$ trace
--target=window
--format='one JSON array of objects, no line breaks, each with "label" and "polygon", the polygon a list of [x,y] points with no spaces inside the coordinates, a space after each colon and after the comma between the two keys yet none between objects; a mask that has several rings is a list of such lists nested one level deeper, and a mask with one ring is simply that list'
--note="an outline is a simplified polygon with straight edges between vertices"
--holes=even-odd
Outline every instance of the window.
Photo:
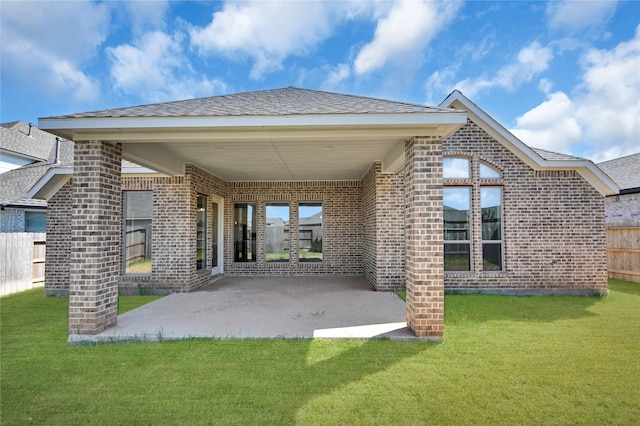
[{"label": "window", "polygon": [[298,210],[299,225],[298,230],[298,252],[299,262],[321,262],[323,249],[322,245],[323,233],[323,219],[322,204],[318,203],[300,203]]},{"label": "window", "polygon": [[468,179],[471,177],[470,168],[470,160],[466,158],[456,157],[448,157],[443,159],[443,177],[446,179]]},{"label": "window", "polygon": [[247,203],[236,203],[234,206],[234,262],[256,262],[256,234],[257,230],[256,219],[256,210],[255,205]]},{"label": "window", "polygon": [[124,193],[124,249],[123,264],[124,274],[131,275],[144,275],[151,274],[152,270],[151,248],[152,238],[152,222],[153,200],[152,192],[148,191],[128,191]]},{"label": "window", "polygon": [[290,209],[288,204],[274,204],[266,204],[266,227],[265,231],[266,237],[266,262],[288,262],[290,258],[289,245],[289,233]]},{"label": "window", "polygon": [[197,211],[196,218],[197,216],[196,237],[196,269],[206,269],[207,247],[207,196],[197,195]]},{"label": "window", "polygon": [[444,217],[444,271],[471,271],[471,223],[470,219],[471,201],[471,187],[445,187],[443,191]]},{"label": "window", "polygon": [[[502,221],[503,189],[500,185],[503,178],[502,172],[489,165],[474,159],[459,157],[443,158],[443,174],[445,186],[443,190],[444,220],[444,270],[450,272],[466,272],[474,269],[474,257],[476,261],[475,268],[487,272],[504,271],[503,256],[504,251]],[[471,200],[480,197],[480,211],[473,210]],[[482,255],[473,255],[474,247],[481,247]],[[448,180],[455,179],[459,181],[449,181],[450,186],[446,186]],[[459,179],[466,179],[462,183]]]},{"label": "window", "polygon": [[502,271],[502,187],[481,187],[480,191],[482,222],[482,249],[483,271]]},{"label": "window", "polygon": [[25,211],[25,232],[46,232],[46,212]]},{"label": "window", "polygon": [[481,179],[500,179],[502,178],[502,174],[496,169],[483,163],[480,163],[479,170]]}]

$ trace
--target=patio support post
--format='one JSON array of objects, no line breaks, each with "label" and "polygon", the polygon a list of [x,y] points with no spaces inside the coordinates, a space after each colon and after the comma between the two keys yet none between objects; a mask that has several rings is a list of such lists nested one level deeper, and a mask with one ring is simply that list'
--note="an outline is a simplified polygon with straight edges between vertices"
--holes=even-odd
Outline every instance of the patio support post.
[{"label": "patio support post", "polygon": [[70,280],[69,287],[69,333],[71,342],[72,336],[83,335],[95,335],[116,324],[118,303],[118,284],[120,273],[121,251],[122,190],[121,185],[121,166],[122,152],[120,144],[112,144],[101,141],[76,141],[74,151],[74,170],[72,196],[71,230]]},{"label": "patio support post", "polygon": [[441,341],[444,331],[444,286],[443,241],[442,141],[433,137],[415,137],[405,144],[406,241],[406,320],[408,328],[418,337],[425,337],[431,340]]}]

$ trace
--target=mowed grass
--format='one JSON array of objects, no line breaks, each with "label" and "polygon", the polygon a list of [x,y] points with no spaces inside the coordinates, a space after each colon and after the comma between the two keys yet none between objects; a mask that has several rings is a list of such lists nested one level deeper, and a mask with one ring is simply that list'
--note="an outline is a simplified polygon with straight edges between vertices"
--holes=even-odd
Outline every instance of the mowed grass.
[{"label": "mowed grass", "polygon": [[[348,340],[196,340],[173,342],[113,344],[68,347],[67,342],[67,299],[45,298],[41,289],[1,298],[1,423],[51,425],[130,424],[320,424],[405,425],[422,424],[518,424],[522,425],[561,424],[638,424],[640,413],[640,285],[611,280],[608,297],[517,297],[474,295],[446,295],[446,335],[443,343]],[[121,298],[121,309],[130,309],[152,299],[142,296]]]}]

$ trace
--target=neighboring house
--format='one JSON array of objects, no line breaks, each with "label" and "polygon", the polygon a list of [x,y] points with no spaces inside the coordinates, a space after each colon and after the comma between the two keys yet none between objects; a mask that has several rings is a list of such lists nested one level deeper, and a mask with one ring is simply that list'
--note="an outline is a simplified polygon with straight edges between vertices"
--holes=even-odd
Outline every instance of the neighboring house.
[{"label": "neighboring house", "polygon": [[631,281],[640,282],[640,153],[635,154],[604,162],[597,165],[617,183],[620,189],[620,194],[609,196],[605,199],[605,219],[607,228],[609,277]]},{"label": "neighboring house", "polygon": [[41,130],[30,124],[20,121],[0,125],[0,152],[2,159],[0,166],[4,168],[0,178],[0,232],[45,232],[46,214],[46,201],[28,198],[27,191],[53,166],[69,166],[73,158],[73,143],[69,141],[60,141],[59,146],[56,140],[56,136]]},{"label": "neighboring house", "polygon": [[0,124],[0,174],[26,165],[48,160],[55,142],[55,135],[40,130],[32,124],[21,121],[5,123]]},{"label": "neighboring house", "polygon": [[[216,275],[363,275],[373,288],[380,290],[407,289],[407,326],[417,335],[437,340],[443,336],[444,291],[480,291],[517,294],[602,294],[607,292],[604,210],[604,196],[617,194],[616,184],[589,160],[529,148],[459,92],[455,91],[438,107],[434,107],[290,87],[286,88],[43,118],[40,127],[75,142],[74,173],[52,171],[35,185],[29,195],[49,199],[47,293],[70,295],[69,334],[78,335],[96,334],[116,323],[118,291],[145,286],[148,290],[186,292],[212,282]],[[120,173],[122,157],[167,175],[129,178]],[[271,244],[270,238],[282,238],[281,244]]]}]

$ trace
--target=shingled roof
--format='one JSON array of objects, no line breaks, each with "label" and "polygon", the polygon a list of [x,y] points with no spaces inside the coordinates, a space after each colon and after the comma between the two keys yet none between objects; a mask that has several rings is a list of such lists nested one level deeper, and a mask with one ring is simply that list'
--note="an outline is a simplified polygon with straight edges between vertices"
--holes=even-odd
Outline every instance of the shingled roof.
[{"label": "shingled roof", "polygon": [[0,124],[0,150],[38,161],[42,161],[47,159],[55,145],[55,135],[41,130],[34,126],[29,129],[29,124],[23,121],[17,121],[13,122],[5,123]]},{"label": "shingled roof", "polygon": [[342,94],[292,87],[246,92],[234,94],[154,104],[71,114],[47,118],[51,119],[70,118],[114,118],[137,117],[205,117],[228,116],[277,116],[300,115],[349,114],[397,114],[435,112],[452,112],[447,109],[359,96]]},{"label": "shingled roof", "polygon": [[638,153],[600,163],[596,165],[617,183],[623,193],[627,190],[635,190],[631,192],[640,192],[640,153]]}]

